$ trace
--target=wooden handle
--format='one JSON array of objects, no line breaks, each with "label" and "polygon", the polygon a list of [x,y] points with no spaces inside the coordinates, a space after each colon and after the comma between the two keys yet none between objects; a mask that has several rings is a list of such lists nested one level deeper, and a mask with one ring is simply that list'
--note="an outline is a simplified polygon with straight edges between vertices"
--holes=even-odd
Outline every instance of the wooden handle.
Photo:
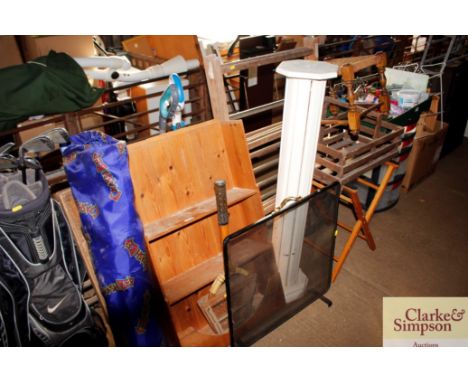
[{"label": "wooden handle", "polygon": [[229,220],[229,216],[227,203],[226,182],[225,180],[216,180],[214,184],[214,188],[216,200],[217,209],[218,223],[220,226],[224,226],[228,224]]}]

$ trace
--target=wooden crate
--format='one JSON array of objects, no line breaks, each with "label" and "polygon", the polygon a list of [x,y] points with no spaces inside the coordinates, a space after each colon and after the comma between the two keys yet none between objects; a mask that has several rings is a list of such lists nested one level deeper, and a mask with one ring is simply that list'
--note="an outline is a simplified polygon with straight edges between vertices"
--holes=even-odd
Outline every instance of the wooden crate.
[{"label": "wooden crate", "polygon": [[211,284],[218,274],[224,272],[220,232],[217,225],[216,207],[213,186],[216,179],[226,179],[229,212],[230,216],[229,229],[233,232],[259,219],[264,215],[259,191],[256,184],[250,160],[242,123],[238,121],[221,122],[214,120],[144,140],[128,146],[130,171],[134,187],[136,207],[144,226],[145,237],[152,267],[167,308],[168,320],[177,343],[183,346],[213,346],[229,344],[229,333],[218,335],[212,331],[197,302],[206,295]]},{"label": "wooden crate", "polygon": [[[354,141],[350,138],[349,133],[344,129],[332,124],[328,125],[322,119],[322,126],[319,140],[314,178],[326,184],[336,181],[345,184],[357,178],[369,170],[380,165],[396,156],[403,131],[403,127],[391,123],[383,119],[382,114],[360,108],[363,116],[358,140]],[[333,119],[346,117],[347,104],[326,97],[325,108],[332,105],[346,111],[337,114]]]}]

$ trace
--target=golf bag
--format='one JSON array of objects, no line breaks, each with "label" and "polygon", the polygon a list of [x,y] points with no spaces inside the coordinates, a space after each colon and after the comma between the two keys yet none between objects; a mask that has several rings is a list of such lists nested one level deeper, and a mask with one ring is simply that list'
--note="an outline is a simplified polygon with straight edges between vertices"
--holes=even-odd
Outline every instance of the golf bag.
[{"label": "golf bag", "polygon": [[81,293],[85,272],[81,257],[77,254],[71,232],[59,204],[51,198],[47,181],[42,171],[26,169],[26,183],[21,182],[21,171],[0,174],[0,346],[98,346],[106,344],[103,332],[97,327],[90,309],[85,302]]}]

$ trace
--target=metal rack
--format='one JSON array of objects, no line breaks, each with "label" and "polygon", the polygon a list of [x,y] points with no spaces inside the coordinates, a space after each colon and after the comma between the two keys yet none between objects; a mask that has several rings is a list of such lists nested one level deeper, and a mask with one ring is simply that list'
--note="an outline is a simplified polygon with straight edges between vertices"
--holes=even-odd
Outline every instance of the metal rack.
[{"label": "metal rack", "polygon": [[468,40],[467,36],[450,35],[440,36],[428,35],[430,36],[414,36],[411,48],[412,55],[409,61],[393,67],[395,68],[429,75],[429,80],[433,85],[438,85],[439,90],[433,94],[440,96],[440,111],[437,113],[440,117],[441,125],[443,124],[444,118],[444,92],[443,81],[445,70],[448,64],[461,59],[468,57]]}]

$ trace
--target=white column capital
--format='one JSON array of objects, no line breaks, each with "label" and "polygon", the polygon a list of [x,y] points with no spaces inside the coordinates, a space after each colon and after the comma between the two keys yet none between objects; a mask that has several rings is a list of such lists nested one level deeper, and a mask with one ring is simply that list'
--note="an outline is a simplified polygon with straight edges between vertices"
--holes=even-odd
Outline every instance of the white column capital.
[{"label": "white column capital", "polygon": [[336,65],[321,61],[315,61],[301,59],[297,60],[282,61],[276,69],[276,72],[289,78],[316,80],[326,80],[336,78],[338,73],[338,66]]}]

